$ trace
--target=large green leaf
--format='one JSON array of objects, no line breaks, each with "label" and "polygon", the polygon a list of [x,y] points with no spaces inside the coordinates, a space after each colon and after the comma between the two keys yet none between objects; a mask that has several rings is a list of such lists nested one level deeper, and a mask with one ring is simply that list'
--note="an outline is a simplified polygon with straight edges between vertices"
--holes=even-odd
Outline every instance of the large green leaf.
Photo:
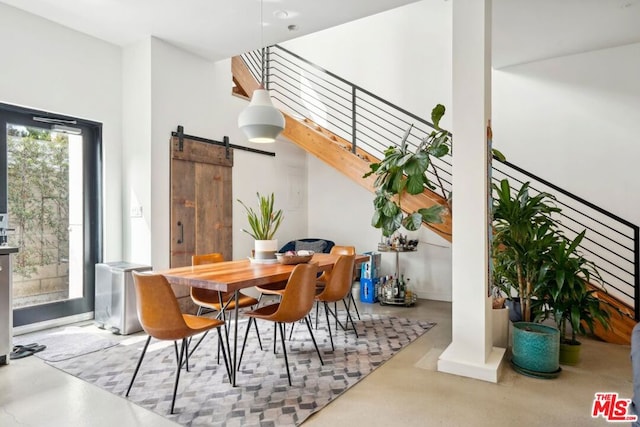
[{"label": "large green leaf", "polygon": [[407,180],[406,187],[406,191],[410,194],[414,194],[412,195],[423,193],[424,189],[425,180],[424,175],[410,175]]},{"label": "large green leaf", "polygon": [[414,213],[407,216],[406,216],[402,222],[403,227],[408,230],[410,231],[414,231],[419,229],[422,223],[423,219],[421,214],[417,213]]},{"label": "large green leaf", "polygon": [[392,217],[396,215],[400,210],[399,208],[395,202],[391,200],[387,200],[387,201],[381,210],[382,214],[387,217]]},{"label": "large green leaf", "polygon": [[433,124],[436,129],[439,129],[439,123],[441,119],[444,115],[446,110],[443,104],[437,104],[433,109],[431,113],[431,119]]},{"label": "large green leaf", "polygon": [[429,223],[443,223],[442,215],[445,211],[445,207],[441,205],[433,205],[432,207],[419,209],[417,212],[422,216],[422,221]]}]

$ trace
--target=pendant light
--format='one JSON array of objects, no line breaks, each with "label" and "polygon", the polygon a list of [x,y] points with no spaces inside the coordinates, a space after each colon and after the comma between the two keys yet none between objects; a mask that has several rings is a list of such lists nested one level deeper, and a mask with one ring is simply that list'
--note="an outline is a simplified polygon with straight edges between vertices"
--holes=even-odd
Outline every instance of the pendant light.
[{"label": "pendant light", "polygon": [[249,105],[241,113],[238,118],[238,126],[244,133],[250,142],[259,143],[272,143],[284,128],[285,122],[283,114],[277,109],[273,105],[268,91],[265,87],[265,69],[266,65],[263,35],[263,0],[260,1],[260,28],[262,50],[261,55],[262,59],[261,82],[260,87],[254,91]]}]

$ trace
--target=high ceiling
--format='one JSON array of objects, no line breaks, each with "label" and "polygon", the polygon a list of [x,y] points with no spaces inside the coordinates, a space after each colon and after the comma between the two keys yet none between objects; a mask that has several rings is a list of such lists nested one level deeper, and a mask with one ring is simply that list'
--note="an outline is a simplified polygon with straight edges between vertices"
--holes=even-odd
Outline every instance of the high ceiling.
[{"label": "high ceiling", "polygon": [[[411,3],[417,0],[265,0],[261,8],[260,0],[0,0],[2,2],[114,44],[124,46],[152,35],[200,56],[214,60],[226,58],[258,47],[262,44],[277,43]],[[493,64],[496,68],[545,58],[632,43],[640,42],[640,0],[493,0]],[[261,14],[265,23],[262,35],[260,26]],[[421,0],[429,2],[456,1],[452,0]],[[296,26],[295,31],[288,28],[292,25]]]}]

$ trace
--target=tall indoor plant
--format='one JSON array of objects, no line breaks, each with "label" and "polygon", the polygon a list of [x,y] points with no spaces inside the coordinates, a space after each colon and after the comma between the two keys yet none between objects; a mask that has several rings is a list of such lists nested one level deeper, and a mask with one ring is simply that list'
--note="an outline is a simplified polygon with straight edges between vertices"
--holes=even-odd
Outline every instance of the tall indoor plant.
[{"label": "tall indoor plant", "polygon": [[560,331],[560,364],[576,364],[580,359],[580,343],[576,338],[577,334],[585,335],[589,331],[593,334],[596,323],[600,323],[604,329],[608,329],[609,312],[603,308],[602,303],[595,295],[596,290],[589,288],[588,284],[597,282],[604,291],[604,284],[594,264],[586,259],[579,253],[578,248],[585,235],[584,230],[572,241],[566,238],[552,249],[548,273],[550,278],[542,290],[547,316],[552,315]]},{"label": "tall indoor plant", "polygon": [[255,240],[254,254],[256,259],[275,259],[275,253],[278,249],[277,244],[277,239],[274,239],[275,234],[279,227],[283,219],[283,212],[281,209],[275,210],[274,205],[275,196],[272,192],[269,196],[263,196],[256,192],[258,200],[258,210],[256,211],[238,199],[238,202],[245,208],[251,231],[242,228],[242,231],[252,236]]},{"label": "tall indoor plant", "polygon": [[559,350],[560,344],[558,328],[531,322],[542,316],[540,296],[548,278],[551,250],[558,242],[559,236],[551,216],[561,210],[553,205],[554,197],[546,193],[529,195],[529,183],[525,183],[513,194],[508,180],[502,180],[499,185],[493,185],[495,196],[493,203],[493,223],[494,231],[492,247],[495,284],[501,287],[508,298],[519,297],[523,321],[513,323],[512,364],[515,370],[526,375],[543,378],[554,378],[559,372]]},{"label": "tall indoor plant", "polygon": [[508,298],[519,297],[523,321],[533,321],[537,313],[532,312],[532,301],[535,302],[535,297],[545,283],[551,259],[551,248],[557,245],[559,237],[556,232],[556,227],[550,215],[561,211],[551,203],[555,200],[552,195],[543,192],[536,195],[529,195],[529,183],[524,183],[519,190],[512,195],[512,190],[508,180],[504,179],[497,185],[493,185],[495,197],[493,203],[493,226],[494,232],[492,246],[495,283],[502,289]]}]

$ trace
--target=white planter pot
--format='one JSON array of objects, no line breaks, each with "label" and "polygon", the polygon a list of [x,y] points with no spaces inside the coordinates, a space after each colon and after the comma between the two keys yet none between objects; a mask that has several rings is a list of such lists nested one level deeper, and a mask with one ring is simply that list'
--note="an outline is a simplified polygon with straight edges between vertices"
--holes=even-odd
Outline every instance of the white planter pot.
[{"label": "white planter pot", "polygon": [[255,240],[254,247],[254,259],[274,259],[276,258],[275,254],[278,249],[278,242],[277,238],[272,240]]}]

